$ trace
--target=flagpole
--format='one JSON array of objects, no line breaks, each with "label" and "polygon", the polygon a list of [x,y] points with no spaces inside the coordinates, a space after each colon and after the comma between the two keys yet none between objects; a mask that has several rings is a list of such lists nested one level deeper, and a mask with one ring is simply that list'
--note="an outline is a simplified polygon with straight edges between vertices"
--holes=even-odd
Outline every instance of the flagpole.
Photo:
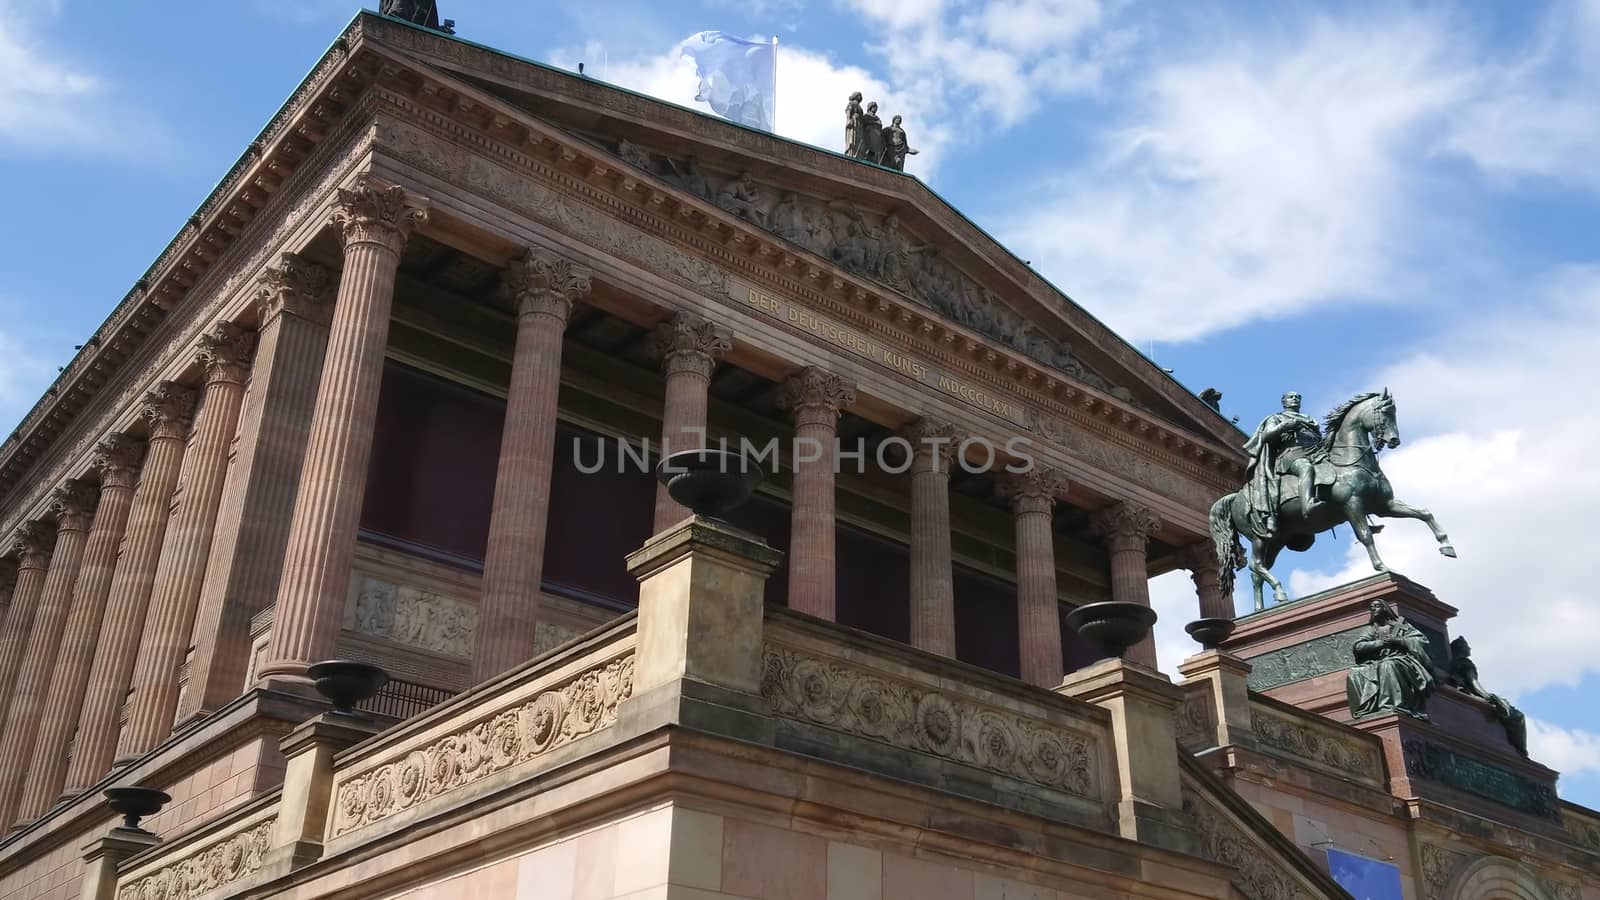
[{"label": "flagpole", "polygon": [[772,74],[773,96],[772,100],[773,108],[772,112],[773,114],[773,133],[776,133],[777,117],[778,113],[777,108],[778,93],[777,86],[777,79],[778,37],[775,33],[771,38],[772,48]]}]

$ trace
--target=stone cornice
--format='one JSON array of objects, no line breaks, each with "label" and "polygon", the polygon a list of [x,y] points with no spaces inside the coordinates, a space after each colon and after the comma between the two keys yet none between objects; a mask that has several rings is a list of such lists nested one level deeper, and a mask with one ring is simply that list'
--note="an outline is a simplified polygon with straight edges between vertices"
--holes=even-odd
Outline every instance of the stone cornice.
[{"label": "stone cornice", "polygon": [[[570,111],[574,118],[592,122],[602,118],[632,139],[652,133],[737,157],[734,166],[773,168],[773,164],[798,168],[810,181],[863,194],[871,208],[895,209],[907,204],[941,231],[959,238],[961,246],[951,248],[1001,276],[1008,283],[994,287],[1010,301],[1025,301],[1028,307],[1017,310],[1037,320],[1042,316],[1062,322],[1075,332],[1072,346],[1094,352],[1140,380],[1140,384],[1206,427],[1208,439],[1229,447],[1242,441],[1242,434],[1182,386],[1157,372],[1153,363],[912,176],[866,165],[835,153],[746,128],[474,44],[383,20],[367,19],[364,32],[377,43],[419,56],[424,65],[483,84],[494,84]],[[649,179],[617,160],[609,165]],[[466,96],[446,87],[452,99]]]},{"label": "stone cornice", "polygon": [[[608,154],[567,135],[488,95],[469,96],[471,87],[428,83],[425,73],[421,82],[387,79],[376,91],[402,121],[439,139],[494,159],[512,172],[538,176],[517,185],[519,192],[495,193],[496,200],[547,221],[582,241],[590,236],[573,230],[576,223],[547,207],[557,194],[653,237],[657,236],[695,257],[673,271],[663,264],[656,274],[678,278],[696,290],[727,293],[730,273],[762,284],[964,374],[1003,388],[1042,414],[1034,430],[1051,441],[1061,442],[1043,422],[1064,423],[1113,442],[1218,494],[1234,489],[1242,475],[1242,458],[1229,447],[1181,429],[1045,367],[883,287],[855,277],[698,198],[615,161]],[[430,158],[426,148],[387,147],[403,159],[469,191],[483,191],[488,172],[464,172],[444,157]],[[1118,473],[1138,481],[1131,466]]]}]

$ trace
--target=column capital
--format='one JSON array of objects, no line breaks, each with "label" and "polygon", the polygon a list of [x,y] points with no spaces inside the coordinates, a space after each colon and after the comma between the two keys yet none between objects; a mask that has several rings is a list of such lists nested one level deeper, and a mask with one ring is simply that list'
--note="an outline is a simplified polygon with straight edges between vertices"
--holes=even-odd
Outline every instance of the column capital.
[{"label": "column capital", "polygon": [[41,569],[46,568],[55,545],[56,533],[47,523],[39,520],[30,520],[21,524],[13,535],[9,549],[19,557],[19,569]]},{"label": "column capital", "polygon": [[654,345],[661,356],[663,370],[668,376],[682,372],[691,372],[708,379],[716,362],[731,349],[732,330],[690,313],[679,312],[656,327],[653,337]]},{"label": "column capital", "polygon": [[1153,509],[1132,501],[1123,501],[1095,512],[1091,518],[1092,529],[1104,539],[1113,551],[1136,550],[1143,551],[1149,538],[1159,529],[1161,521]]},{"label": "column capital", "polygon": [[131,489],[135,487],[147,447],[144,441],[122,433],[113,433],[97,444],[91,467],[100,472],[102,488],[124,488]]},{"label": "column capital", "polygon": [[57,534],[67,532],[88,532],[92,523],[98,492],[93,484],[80,480],[70,479],[55,489],[51,496],[50,508],[57,521]]},{"label": "column capital", "polygon": [[145,394],[139,414],[149,422],[151,440],[170,438],[181,440],[185,438],[194,412],[195,392],[175,382],[162,381]]},{"label": "column capital", "polygon": [[517,316],[544,315],[558,319],[564,327],[570,317],[574,304],[587,297],[592,287],[592,270],[544,247],[531,246],[525,255],[509,265],[503,275],[503,287],[514,303]]},{"label": "column capital", "polygon": [[777,400],[780,407],[790,411],[798,424],[814,424],[835,425],[842,409],[856,402],[856,386],[850,380],[817,367],[805,367],[781,384]]},{"label": "column capital", "polygon": [[997,484],[997,492],[1001,498],[1009,499],[1014,515],[1037,514],[1049,515],[1055,502],[1067,492],[1070,483],[1065,474],[1055,469],[1036,465],[1025,473],[1002,473]]},{"label": "column capital", "polygon": [[219,322],[199,338],[196,360],[205,368],[206,384],[223,383],[241,384],[247,379],[256,343],[256,334],[230,322]]},{"label": "column capital", "polygon": [[331,319],[335,281],[327,268],[307,260],[297,254],[285,252],[281,255],[278,265],[266,269],[263,273],[253,299],[258,309],[261,328],[284,313],[325,324]]},{"label": "column capital", "polygon": [[1181,567],[1196,577],[1209,570],[1214,575],[1220,568],[1214,545],[1210,540],[1190,544],[1179,549],[1174,558]]},{"label": "column capital", "polygon": [[902,427],[896,434],[911,444],[913,474],[919,470],[935,471],[947,474],[954,454],[956,445],[960,440],[953,425],[943,420],[930,417],[922,417]]},{"label": "column capital", "polygon": [[364,172],[350,188],[339,188],[332,216],[333,224],[339,227],[342,241],[346,247],[359,243],[379,244],[398,255],[402,252],[411,233],[428,220],[428,205],[426,201],[409,195],[405,189],[397,185],[383,185]]}]

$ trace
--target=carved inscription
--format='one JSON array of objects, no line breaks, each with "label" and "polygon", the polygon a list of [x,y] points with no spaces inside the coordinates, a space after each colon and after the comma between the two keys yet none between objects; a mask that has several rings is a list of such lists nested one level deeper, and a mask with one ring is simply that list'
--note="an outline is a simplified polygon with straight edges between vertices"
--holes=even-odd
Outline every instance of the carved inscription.
[{"label": "carved inscription", "polygon": [[118,900],[190,900],[227,886],[258,870],[269,847],[276,820],[273,816],[203,850],[165,866],[148,875],[121,886],[117,893]]},{"label": "carved inscription", "polygon": [[1559,818],[1556,793],[1553,786],[1433,742],[1419,739],[1404,741],[1402,748],[1407,771],[1410,775],[1428,779],[1532,815],[1552,819]]},{"label": "carved inscription", "polygon": [[356,574],[353,579],[351,597],[347,606],[345,627],[360,633],[447,655],[466,658],[471,656],[478,616],[477,606],[457,599],[426,591],[413,586],[398,584],[369,575]]},{"label": "carved inscription", "polygon": [[730,279],[729,288],[732,298],[746,306],[805,331],[847,351],[933,387],[970,405],[1023,426],[1029,424],[1026,412],[1019,404],[945,373],[924,361],[888,346],[818,313],[739,281]]},{"label": "carved inscription", "polygon": [[966,764],[1087,798],[1100,797],[1097,756],[1090,737],[1075,734],[1053,723],[976,703],[966,699],[882,676],[876,672],[769,643],[764,649],[762,695],[770,701],[776,714]]},{"label": "carved inscription", "polygon": [[336,789],[334,837],[343,835],[538,757],[579,738],[596,732],[614,723],[619,705],[632,694],[634,658],[630,655],[585,671],[568,681],[545,690],[528,701],[461,728],[407,754],[404,758],[378,767],[342,782]]}]

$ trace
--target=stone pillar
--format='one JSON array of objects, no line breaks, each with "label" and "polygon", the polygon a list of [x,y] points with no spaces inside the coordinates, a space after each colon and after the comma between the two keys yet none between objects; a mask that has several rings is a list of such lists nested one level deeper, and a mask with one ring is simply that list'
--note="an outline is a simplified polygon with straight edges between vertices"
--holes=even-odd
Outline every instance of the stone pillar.
[{"label": "stone pillar", "polygon": [[142,830],[128,829],[120,826],[111,829],[107,834],[84,845],[85,870],[80,883],[80,900],[115,900],[118,886],[118,868],[125,860],[162,842],[156,835]]},{"label": "stone pillar", "polygon": [[43,706],[22,802],[21,817],[27,821],[43,815],[60,796],[66,775],[68,745],[72,740],[98,644],[107,601],[132,505],[140,466],[146,449],[144,442],[122,434],[112,434],[98,446],[93,465],[100,472],[100,495],[85,548],[54,676]]},{"label": "stone pillar", "polygon": [[344,244],[344,264],[291,524],[268,654],[260,674],[302,677],[307,666],[334,654],[351,574],[398,268],[408,235],[426,219],[426,209],[397,186],[385,188],[363,176],[352,189],[341,189],[334,216]]},{"label": "stone pillar", "polygon": [[1183,698],[1183,691],[1159,673],[1114,657],[1066,674],[1058,692],[1107,709],[1111,715],[1119,794],[1114,805],[1119,833],[1126,838],[1193,855],[1198,852],[1198,836],[1182,808],[1181,775],[1174,714]]},{"label": "stone pillar", "polygon": [[[1109,552],[1112,599],[1150,606],[1146,552],[1148,538],[1158,530],[1161,522],[1153,510],[1131,501],[1125,501],[1100,510],[1092,518],[1093,529],[1104,540]],[[1153,670],[1157,669],[1153,637],[1148,636],[1128,651],[1127,659]]]},{"label": "stone pillar", "polygon": [[66,794],[77,794],[110,771],[118,738],[120,713],[131,682],[156,571],[171,514],[171,504],[181,468],[194,401],[194,392],[171,382],[162,382],[145,396],[140,414],[149,425],[148,449],[128,520],[124,542],[114,571],[97,649],[84,696],[66,782]]},{"label": "stone pillar", "polygon": [[1200,617],[1235,619],[1233,598],[1223,593],[1220,583],[1220,565],[1213,545],[1209,540],[1188,546],[1180,554],[1180,561],[1184,568],[1189,571],[1197,592]]},{"label": "stone pillar", "polygon": [[1210,708],[1216,712],[1215,746],[1241,745],[1250,746],[1253,742],[1253,719],[1248,681],[1252,666],[1244,660],[1219,650],[1204,650],[1179,664],[1179,671],[1185,678],[1184,686],[1197,682],[1206,682]]},{"label": "stone pillar", "polygon": [[55,531],[42,521],[27,521],[19,527],[8,550],[18,555],[17,575],[4,630],[0,632],[0,725],[6,721],[18,684],[18,677],[27,647],[55,540]]},{"label": "stone pillar", "polygon": [[911,443],[910,630],[911,645],[920,649],[950,657],[956,656],[951,539],[948,489],[949,471],[957,440],[952,425],[923,417],[903,430],[902,436]]},{"label": "stone pillar", "polygon": [[506,270],[505,280],[517,306],[517,334],[490,523],[472,671],[474,683],[485,681],[534,656],[556,430],[563,334],[575,303],[587,296],[591,286],[591,271],[537,246]]},{"label": "stone pillar", "polygon": [[335,713],[322,713],[302,723],[278,742],[287,764],[278,806],[279,812],[263,867],[269,871],[265,877],[274,877],[312,862],[320,857],[333,794],[335,754],[382,731],[378,723],[364,717]]},{"label": "stone pillar", "polygon": [[[654,339],[666,376],[662,440],[663,454],[704,447],[710,376],[718,360],[731,349],[731,331],[695,315],[679,312],[656,329]],[[689,515],[689,511],[671,499],[663,485],[658,487],[653,531],[658,533],[678,523]]]},{"label": "stone pillar", "polygon": [[815,367],[807,367],[785,382],[779,392],[779,405],[791,412],[795,421],[794,469],[789,564],[788,607],[830,621],[836,620],[835,493],[837,423],[841,409],[856,402],[856,387],[848,380]]},{"label": "stone pillar", "polygon": [[1010,499],[1015,519],[1020,671],[1023,680],[1036,686],[1053,688],[1059,685],[1064,673],[1052,524],[1052,515],[1055,501],[1066,492],[1068,485],[1064,474],[1052,469],[1035,467],[1028,472],[1006,476],[1000,483],[1001,495]]},{"label": "stone pillar", "polygon": [[118,742],[118,759],[136,758],[160,744],[172,731],[180,692],[179,673],[191,643],[200,591],[216,528],[217,512],[229,470],[230,457],[256,336],[224,321],[201,337],[197,360],[205,370],[205,386],[180,476],[181,491],[157,568],[133,679],[128,719]]},{"label": "stone pillar", "polygon": [[242,694],[250,652],[250,622],[254,615],[273,604],[282,572],[284,554],[332,316],[332,278],[326,269],[286,252],[277,267],[268,269],[254,298],[259,312],[259,341],[243,408],[234,460],[218,513],[217,532],[206,568],[193,635],[194,655],[178,718],[181,723],[206,715]]},{"label": "stone pillar", "polygon": [[71,480],[55,491],[50,507],[57,520],[56,545],[39,595],[38,606],[31,625],[28,644],[14,687],[5,729],[0,735],[0,830],[17,823],[24,783],[38,730],[40,710],[54,675],[60,645],[82,561],[96,501],[93,485]]}]

